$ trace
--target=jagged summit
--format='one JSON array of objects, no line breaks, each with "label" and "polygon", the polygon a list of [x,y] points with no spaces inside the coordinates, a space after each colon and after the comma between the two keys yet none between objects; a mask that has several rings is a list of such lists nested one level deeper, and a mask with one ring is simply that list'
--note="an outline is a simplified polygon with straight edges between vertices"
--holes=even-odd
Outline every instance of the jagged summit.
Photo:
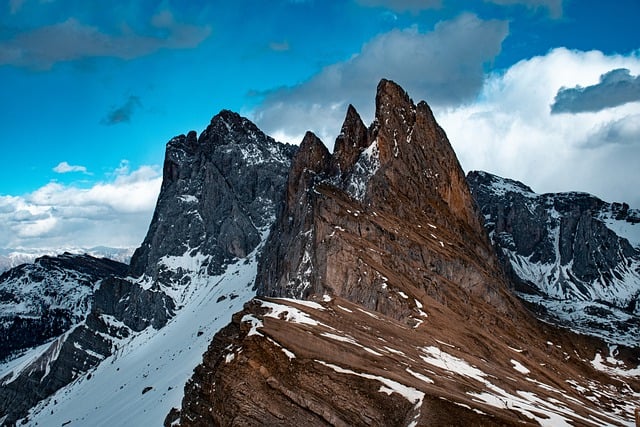
[{"label": "jagged summit", "polygon": [[[284,176],[289,167],[295,147],[277,142],[263,133],[249,120],[231,111],[221,110],[196,140],[196,133],[192,131],[187,136],[181,135],[169,141],[165,157],[162,188],[148,233],[140,248],[134,254],[131,261],[132,275],[139,276],[144,274],[155,280],[166,271],[169,276],[175,276],[175,270],[170,266],[172,257],[200,254],[206,258],[201,264],[208,274],[220,273],[224,265],[233,259],[248,255],[261,242],[261,233],[271,224],[280,195]],[[178,277],[164,277],[163,282],[180,281]]]},{"label": "jagged summit", "polygon": [[342,174],[342,172],[351,170],[358,159],[363,150],[367,148],[369,141],[368,130],[355,108],[350,104],[348,107],[345,119],[342,126],[341,131],[334,144],[334,153],[332,159],[332,169],[335,174]]},{"label": "jagged summit", "polygon": [[[416,107],[403,89],[392,81],[383,80],[378,87],[376,117],[372,126],[367,130],[353,106],[348,108],[344,123],[332,155],[315,135],[307,132],[290,171],[284,212],[280,215],[265,247],[256,283],[259,294],[269,296],[305,297],[326,292],[352,298],[372,309],[378,308],[395,317],[404,317],[411,305],[401,299],[391,304],[384,291],[381,295],[377,289],[392,265],[415,272],[431,268],[430,263],[446,266],[454,254],[464,253],[468,261],[452,274],[470,275],[466,280],[469,291],[505,309],[512,303],[501,296],[504,280],[478,217],[461,168],[443,130],[438,126],[427,104],[422,102]],[[419,250],[425,243],[435,251],[418,256],[413,268],[402,267],[406,250]],[[402,232],[379,219],[384,212],[409,230],[415,229],[415,234]],[[401,289],[412,294],[418,292],[409,277],[416,273],[407,272]],[[358,254],[371,244],[378,256]],[[402,243],[391,237],[399,233],[403,234]],[[354,272],[350,265],[360,266]]]}]

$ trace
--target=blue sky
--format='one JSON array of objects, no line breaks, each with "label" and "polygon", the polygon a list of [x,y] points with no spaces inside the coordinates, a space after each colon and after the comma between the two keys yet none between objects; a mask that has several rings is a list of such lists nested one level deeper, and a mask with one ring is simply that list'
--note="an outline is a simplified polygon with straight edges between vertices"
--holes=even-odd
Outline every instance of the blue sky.
[{"label": "blue sky", "polygon": [[266,132],[283,141],[298,143],[307,128],[314,131],[331,147],[349,103],[353,103],[367,121],[372,119],[376,83],[381,77],[392,78],[405,87],[415,100],[426,99],[448,134],[465,170],[482,169],[524,181],[537,192],[577,190],[591,192],[608,201],[623,200],[640,209],[640,167],[640,59],[639,0],[544,0],[239,0],[234,2],[161,0],[94,2],[80,0],[7,0],[0,2],[0,107],[1,141],[5,160],[0,171],[0,247],[137,246],[145,234],[158,191],[165,143],[173,136],[193,129],[200,132],[221,108],[232,109],[251,118]]}]

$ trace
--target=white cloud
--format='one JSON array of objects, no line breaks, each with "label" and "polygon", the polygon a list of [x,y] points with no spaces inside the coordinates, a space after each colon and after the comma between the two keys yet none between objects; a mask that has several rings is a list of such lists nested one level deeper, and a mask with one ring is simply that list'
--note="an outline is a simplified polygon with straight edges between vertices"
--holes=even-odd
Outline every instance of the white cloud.
[{"label": "white cloud", "polygon": [[54,171],[61,174],[72,172],[81,172],[86,174],[88,169],[84,166],[76,165],[70,165],[68,162],[64,161],[60,162],[57,166],[53,168],[53,172]]},{"label": "white cloud", "polygon": [[640,154],[640,128],[637,124],[640,112],[640,103],[631,103],[600,111],[577,114],[551,114],[551,106],[560,87],[590,86],[599,83],[601,75],[613,69],[626,68],[636,75],[640,70],[640,58],[637,54],[608,56],[598,51],[582,52],[558,48],[545,55],[518,62],[502,74],[489,76],[477,103],[460,107],[435,109],[437,119],[447,132],[465,170],[480,169],[522,181],[538,192],[570,191],[574,190],[590,192],[608,201],[625,201],[640,209],[640,196],[634,183],[640,182],[640,169],[637,165]]},{"label": "white cloud", "polygon": [[268,133],[285,141],[299,143],[306,131],[311,129],[330,146],[340,129],[348,103],[353,103],[366,121],[372,119],[376,85],[381,78],[389,78],[401,84],[412,96],[429,98],[432,104],[453,105],[474,99],[482,87],[484,74],[482,66],[492,60],[500,51],[502,42],[508,33],[508,23],[501,21],[484,21],[471,14],[464,14],[453,20],[440,22],[432,32],[422,33],[416,28],[391,31],[377,36],[363,46],[361,51],[348,60],[328,66],[309,80],[297,86],[276,90],[268,94],[253,115],[257,124]]},{"label": "white cloud", "polygon": [[144,166],[130,172],[128,162],[124,161],[107,182],[99,182],[88,188],[84,188],[52,182],[27,195],[19,196],[0,196],[0,247],[51,248],[90,247],[100,245],[118,247],[135,247],[140,244],[148,228],[160,188],[162,177],[158,167]]}]

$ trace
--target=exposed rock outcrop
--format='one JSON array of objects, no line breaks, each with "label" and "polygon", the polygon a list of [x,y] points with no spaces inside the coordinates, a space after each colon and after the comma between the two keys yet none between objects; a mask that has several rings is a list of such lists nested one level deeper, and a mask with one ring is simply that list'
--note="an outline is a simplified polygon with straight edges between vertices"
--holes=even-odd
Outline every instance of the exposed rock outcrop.
[{"label": "exposed rock outcrop", "polygon": [[404,318],[416,305],[397,295],[398,290],[412,296],[430,295],[442,301],[461,298],[457,288],[450,294],[447,289],[452,281],[460,284],[464,292],[481,298],[503,311],[510,311],[511,300],[504,294],[504,278],[480,222],[462,171],[442,129],[438,126],[427,104],[421,101],[416,107],[399,85],[383,79],[378,88],[375,121],[367,131],[356,111],[350,107],[332,156],[313,134],[306,134],[290,171],[284,208],[278,218],[263,252],[257,280],[258,295],[303,298],[310,295],[327,293],[338,295],[393,317]]}]

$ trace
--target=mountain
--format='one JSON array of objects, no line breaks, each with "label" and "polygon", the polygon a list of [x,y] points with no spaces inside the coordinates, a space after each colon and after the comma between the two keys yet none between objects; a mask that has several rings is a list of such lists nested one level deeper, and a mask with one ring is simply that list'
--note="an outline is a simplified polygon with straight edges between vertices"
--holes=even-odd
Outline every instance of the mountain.
[{"label": "mountain", "polygon": [[485,219],[485,225],[498,254],[510,271],[520,297],[531,304],[541,318],[551,322],[569,327],[582,333],[601,337],[611,343],[637,347],[640,332],[640,211],[629,208],[627,204],[615,203],[611,204],[585,193],[536,194],[524,184],[483,172],[470,172],[467,177],[475,198]]},{"label": "mountain", "polygon": [[90,300],[95,288],[103,278],[113,275],[123,276],[129,267],[124,264],[106,259],[100,259],[87,255],[74,255],[65,253],[57,257],[44,256],[37,259],[31,264],[24,264],[0,275],[0,361],[14,356],[22,350],[40,345],[60,335],[86,318],[90,308]]},{"label": "mountain", "polygon": [[115,248],[103,246],[96,246],[98,247],[86,248],[42,249],[26,249],[4,248],[0,249],[0,273],[26,263],[32,263],[38,258],[44,256],[54,257],[65,253],[76,254],[80,255],[85,254],[98,258],[106,258],[123,263],[128,264],[133,253],[133,248]]},{"label": "mountain", "polygon": [[511,293],[509,279],[492,247],[464,175],[445,134],[424,101],[415,105],[400,86],[384,79],[377,88],[375,121],[367,129],[351,106],[332,155],[312,132],[305,136],[289,170],[284,199],[260,257],[256,280],[257,296],[216,335],[185,389],[181,408],[171,411],[164,425],[476,425],[480,426],[531,425],[628,425],[639,402],[638,348],[609,348],[604,342],[541,322]]},{"label": "mountain", "polygon": [[131,273],[136,276],[144,274],[154,280],[177,282],[181,279],[174,274],[172,258],[198,254],[205,259],[203,266],[210,275],[223,273],[223,266],[235,259],[245,257],[257,247],[275,216],[275,207],[279,202],[285,179],[295,147],[278,143],[266,135],[247,119],[226,109],[213,118],[206,130],[197,139],[195,131],[175,138],[168,142],[164,163],[162,187],[147,236],[141,246],[135,252],[131,261]]},{"label": "mountain", "polygon": [[[295,147],[277,142],[263,133],[249,120],[229,111],[221,111],[198,138],[194,131],[172,139],[167,145],[162,187],[148,234],[123,274],[101,276],[92,282],[84,301],[89,301],[86,318],[51,342],[35,348],[0,365],[0,424],[43,424],[76,422],[105,424],[147,424],[155,413],[159,425],[171,407],[179,403],[185,382],[202,355],[211,336],[225,324],[255,293],[252,288],[257,263],[256,252],[275,216]],[[104,406],[105,389],[115,404]],[[40,274],[48,279],[54,272],[46,267]],[[150,392],[161,385],[165,391]]]}]

